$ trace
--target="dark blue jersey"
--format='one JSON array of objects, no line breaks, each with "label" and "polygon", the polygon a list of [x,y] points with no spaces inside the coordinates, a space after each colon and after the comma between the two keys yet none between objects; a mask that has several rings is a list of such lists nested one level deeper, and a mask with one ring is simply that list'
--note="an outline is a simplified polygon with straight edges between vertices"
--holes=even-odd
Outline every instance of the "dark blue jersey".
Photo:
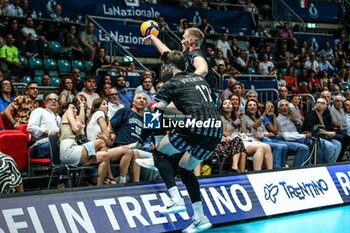
[{"label": "dark blue jersey", "polygon": [[222,124],[220,114],[216,109],[212,97],[210,87],[203,77],[193,73],[184,72],[180,72],[164,84],[156,94],[155,99],[167,103],[173,102],[177,109],[185,115],[184,125],[180,126],[182,131],[194,134],[215,137],[222,137]]},{"label": "dark blue jersey", "polygon": [[113,144],[118,145],[126,145],[134,142],[138,140],[141,134],[142,129],[143,125],[143,117],[140,116],[132,110],[128,108],[120,108],[114,115],[111,119],[110,121],[113,128],[113,130],[116,134],[115,143]]}]

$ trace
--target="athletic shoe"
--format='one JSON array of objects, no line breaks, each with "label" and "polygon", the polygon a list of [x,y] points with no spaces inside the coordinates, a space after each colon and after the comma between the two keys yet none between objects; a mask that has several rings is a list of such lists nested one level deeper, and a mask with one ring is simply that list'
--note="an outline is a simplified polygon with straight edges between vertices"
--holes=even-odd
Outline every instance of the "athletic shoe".
[{"label": "athletic shoe", "polygon": [[158,171],[158,170],[155,166],[153,157],[149,157],[151,158],[139,159],[137,159],[135,160],[137,164],[141,165],[140,166],[151,170]]},{"label": "athletic shoe", "polygon": [[192,219],[193,221],[191,225],[182,231],[184,233],[190,233],[201,232],[206,230],[212,227],[212,225],[209,220],[205,215],[204,217],[198,220],[197,220],[193,217]]},{"label": "athletic shoe", "polygon": [[186,208],[184,200],[181,198],[175,201],[171,200],[171,203],[167,206],[162,208],[159,212],[162,214],[169,214],[178,213],[186,211]]}]

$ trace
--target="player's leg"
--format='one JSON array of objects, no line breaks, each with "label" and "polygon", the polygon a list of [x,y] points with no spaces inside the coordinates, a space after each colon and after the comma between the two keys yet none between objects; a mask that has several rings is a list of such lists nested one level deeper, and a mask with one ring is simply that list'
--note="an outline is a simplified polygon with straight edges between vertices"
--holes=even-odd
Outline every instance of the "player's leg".
[{"label": "player's leg", "polygon": [[185,185],[191,200],[194,214],[193,219],[193,223],[187,228],[182,232],[197,232],[209,229],[212,225],[209,220],[204,214],[200,193],[200,188],[198,180],[193,171],[196,166],[202,162],[203,160],[196,158],[187,152],[182,156],[179,165],[179,172],[182,181]]},{"label": "player's leg", "polygon": [[162,139],[156,148],[153,152],[154,163],[167,187],[171,198],[171,201],[168,206],[164,207],[160,212],[166,214],[178,212],[182,212],[186,210],[185,204],[176,185],[175,181],[175,177],[178,163],[181,157],[177,156],[171,156],[182,152],[172,145],[169,140],[169,134]]}]

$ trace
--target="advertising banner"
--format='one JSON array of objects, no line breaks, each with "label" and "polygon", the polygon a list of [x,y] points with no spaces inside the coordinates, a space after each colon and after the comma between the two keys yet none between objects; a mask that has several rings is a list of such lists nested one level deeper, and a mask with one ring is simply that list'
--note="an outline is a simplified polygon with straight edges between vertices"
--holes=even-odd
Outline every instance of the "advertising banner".
[{"label": "advertising banner", "polygon": [[[285,1],[290,8],[303,20],[309,22],[320,22],[333,23],[337,23],[342,20],[342,10],[340,2],[330,1],[315,1],[309,0],[306,8],[298,6],[298,1]],[[290,17],[288,11],[282,10],[277,8],[275,13],[280,19],[288,21]]]}]

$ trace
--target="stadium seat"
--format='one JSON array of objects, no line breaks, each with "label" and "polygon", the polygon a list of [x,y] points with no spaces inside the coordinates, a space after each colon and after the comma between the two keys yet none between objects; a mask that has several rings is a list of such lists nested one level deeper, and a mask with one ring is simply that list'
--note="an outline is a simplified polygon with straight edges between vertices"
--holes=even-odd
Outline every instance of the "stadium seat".
[{"label": "stadium seat", "polygon": [[39,58],[30,58],[29,61],[30,67],[33,69],[42,69],[44,68],[42,60]]},{"label": "stadium seat", "polygon": [[286,68],[282,68],[281,70],[283,74],[284,76],[285,74],[287,69]]},{"label": "stadium seat", "polygon": [[45,74],[45,70],[43,69],[35,69],[34,72],[34,76],[43,76]]},{"label": "stadium seat", "polygon": [[93,62],[91,61],[85,61],[85,66],[86,70],[85,68],[86,72],[90,73],[93,65]]},{"label": "stadium seat", "polygon": [[59,76],[59,71],[57,70],[49,70],[48,73],[49,76],[52,77],[59,77],[60,75]]},{"label": "stadium seat", "polygon": [[35,76],[34,79],[34,81],[38,83],[39,86],[43,85],[42,84],[42,76]]},{"label": "stadium seat", "polygon": [[81,79],[83,79],[83,82],[86,76],[86,72],[80,72]]},{"label": "stadium seat", "polygon": [[61,75],[66,75],[71,73],[71,65],[69,61],[68,60],[60,59],[58,61],[58,65],[59,71]]},{"label": "stadium seat", "polygon": [[81,71],[85,71],[85,66],[83,61],[79,60],[72,60],[72,69],[77,68]]},{"label": "stadium seat", "polygon": [[30,76],[24,76],[24,83],[28,84],[29,83],[33,80],[32,79]]},{"label": "stadium seat", "polygon": [[251,74],[255,74],[256,73],[255,69],[251,67],[252,68],[248,68],[248,73]]},{"label": "stadium seat", "polygon": [[49,41],[49,48],[50,48],[56,53],[60,52],[62,47],[61,48],[61,44],[59,42],[55,41]]},{"label": "stadium seat", "polygon": [[57,64],[55,60],[53,59],[44,59],[44,65],[46,70],[57,70]]},{"label": "stadium seat", "polygon": [[60,79],[56,77],[50,77],[50,80],[51,86],[59,86],[60,82]]},{"label": "stadium seat", "polygon": [[24,66],[28,66],[29,62],[28,64],[28,59],[26,57],[22,56],[20,58],[22,61],[24,65]]},{"label": "stadium seat", "polygon": [[27,170],[27,160],[28,162],[27,153],[27,146],[28,142],[27,137],[25,134],[18,130],[3,130],[5,131],[0,131],[0,151],[7,155],[11,156],[15,161],[19,170],[23,171]]}]

